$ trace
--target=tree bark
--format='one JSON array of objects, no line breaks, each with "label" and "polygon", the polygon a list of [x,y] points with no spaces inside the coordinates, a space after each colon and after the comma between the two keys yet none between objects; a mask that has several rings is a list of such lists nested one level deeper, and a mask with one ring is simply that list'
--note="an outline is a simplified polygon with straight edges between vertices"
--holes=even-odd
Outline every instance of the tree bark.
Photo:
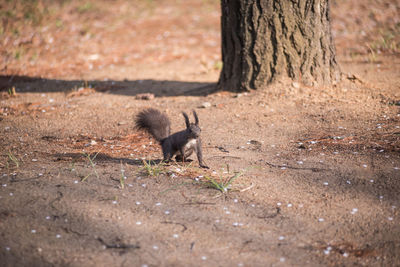
[{"label": "tree bark", "polygon": [[325,85],[337,82],[340,78],[340,72],[335,57],[335,49],[331,34],[330,23],[329,0],[221,0],[222,15],[221,19],[222,37],[222,56],[223,66],[219,80],[219,87],[224,90],[237,91],[246,91],[263,88],[267,85],[281,78],[287,77],[308,85]]}]

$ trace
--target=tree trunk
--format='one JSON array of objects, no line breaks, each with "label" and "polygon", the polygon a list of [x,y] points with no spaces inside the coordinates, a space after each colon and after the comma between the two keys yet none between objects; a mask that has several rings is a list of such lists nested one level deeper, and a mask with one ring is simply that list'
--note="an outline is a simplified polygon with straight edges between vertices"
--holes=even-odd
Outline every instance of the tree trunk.
[{"label": "tree trunk", "polygon": [[335,57],[335,49],[331,34],[330,23],[329,0],[221,0],[222,14],[221,22],[222,34],[222,55],[223,67],[219,80],[219,87],[224,90],[237,91],[245,91],[262,88],[280,78],[288,77],[308,85],[325,85],[334,83],[340,79],[340,72]]}]

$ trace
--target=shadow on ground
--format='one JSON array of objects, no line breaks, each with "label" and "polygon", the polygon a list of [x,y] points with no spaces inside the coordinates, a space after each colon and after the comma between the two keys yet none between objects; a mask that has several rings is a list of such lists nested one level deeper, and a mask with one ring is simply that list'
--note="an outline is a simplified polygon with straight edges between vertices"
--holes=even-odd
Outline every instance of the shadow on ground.
[{"label": "shadow on ground", "polygon": [[[144,164],[142,159],[131,159],[124,157],[113,157],[104,153],[91,153],[93,154],[89,154],[92,159],[96,159],[96,162],[108,163],[109,162],[120,163],[139,166],[143,166]],[[57,153],[52,155],[54,157],[54,161],[86,161],[88,156],[87,154],[81,153]],[[150,165],[156,165],[161,163],[162,162],[161,158],[156,160],[144,160]]]},{"label": "shadow on ground", "polygon": [[96,80],[91,81],[77,80],[67,80],[49,79],[37,77],[19,76],[0,76],[0,91],[6,91],[15,86],[16,92],[39,92],[43,93],[54,92],[70,92],[81,87],[90,87],[99,92],[103,92],[113,94],[132,96],[144,93],[153,93],[156,97],[169,96],[205,96],[213,92],[217,91],[217,83],[189,82],[162,80],[155,80],[151,79],[143,80],[125,80],[121,81],[113,80],[102,81]]}]

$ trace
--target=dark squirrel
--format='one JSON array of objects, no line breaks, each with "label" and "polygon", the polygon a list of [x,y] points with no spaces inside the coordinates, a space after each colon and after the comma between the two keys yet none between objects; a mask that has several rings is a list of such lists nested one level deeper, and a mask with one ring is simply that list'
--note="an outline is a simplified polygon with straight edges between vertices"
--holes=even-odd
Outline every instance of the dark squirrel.
[{"label": "dark squirrel", "polygon": [[170,131],[170,121],[166,114],[163,113],[156,109],[149,108],[140,112],[137,116],[135,122],[135,127],[138,129],[142,129],[148,131],[160,144],[162,148],[163,156],[165,162],[168,162],[175,156],[176,161],[185,161],[195,150],[200,167],[205,168],[210,168],[204,164],[202,157],[202,152],[200,135],[201,131],[198,117],[195,111],[193,109],[193,114],[195,119],[195,123],[190,123],[188,115],[184,112],[182,112],[186,125],[186,129],[175,133],[171,135]]}]

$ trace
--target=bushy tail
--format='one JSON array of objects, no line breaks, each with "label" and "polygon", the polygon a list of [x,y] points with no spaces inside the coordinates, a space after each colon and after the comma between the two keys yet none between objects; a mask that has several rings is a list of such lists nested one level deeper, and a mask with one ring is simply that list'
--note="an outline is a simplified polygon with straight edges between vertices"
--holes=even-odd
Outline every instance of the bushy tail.
[{"label": "bushy tail", "polygon": [[135,127],[138,129],[142,129],[148,131],[157,141],[161,142],[170,135],[170,123],[169,119],[166,114],[163,113],[156,109],[149,108],[140,112],[137,116],[135,120]]}]

